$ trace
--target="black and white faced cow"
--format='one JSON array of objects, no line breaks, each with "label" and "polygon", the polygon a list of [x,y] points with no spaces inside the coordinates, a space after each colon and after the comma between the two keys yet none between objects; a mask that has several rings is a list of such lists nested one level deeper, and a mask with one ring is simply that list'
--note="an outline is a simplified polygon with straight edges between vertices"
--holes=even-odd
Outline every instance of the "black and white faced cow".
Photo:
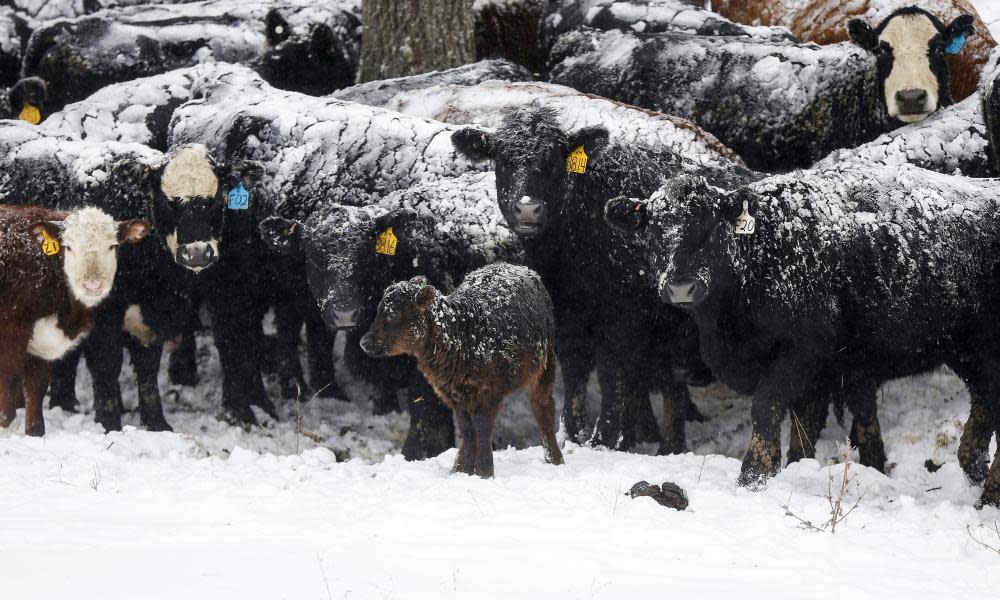
[{"label": "black and white faced cow", "polygon": [[[753,394],[751,413],[753,432],[738,482],[755,486],[779,470],[781,420],[802,399],[835,392],[848,395],[848,404],[868,408],[856,413],[852,437],[862,444],[861,462],[881,468],[886,460],[880,443],[863,450],[869,437],[879,435],[875,401],[878,385],[889,379],[924,373],[946,363],[967,383],[974,405],[996,409],[998,359],[995,274],[1000,266],[997,182],[931,173],[908,165],[869,167],[851,163],[836,168],[777,176],[728,192],[694,179],[675,180],[645,201],[620,198],[606,204],[606,220],[618,230],[632,233],[645,247],[649,281],[663,301],[688,310],[698,324],[703,358],[722,381],[741,393]],[[982,457],[960,456],[963,467],[974,481],[986,480],[983,502],[1000,504],[1000,454],[988,475]]]},{"label": "black and white faced cow", "polygon": [[945,56],[961,53],[967,38],[975,33],[974,18],[970,15],[962,15],[946,25],[933,15],[922,9],[912,6],[899,9],[874,28],[860,19],[852,19],[848,25],[850,36],[855,44],[873,53],[877,58],[878,72],[888,116],[907,123],[920,121],[939,108],[953,103],[949,88],[949,69]]}]

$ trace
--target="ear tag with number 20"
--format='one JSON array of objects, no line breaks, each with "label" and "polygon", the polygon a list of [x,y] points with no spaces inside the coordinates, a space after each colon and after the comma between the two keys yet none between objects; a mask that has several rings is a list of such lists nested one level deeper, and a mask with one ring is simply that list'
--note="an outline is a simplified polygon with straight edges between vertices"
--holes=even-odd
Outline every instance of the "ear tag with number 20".
[{"label": "ear tag with number 20", "polygon": [[240,181],[236,186],[231,189],[228,194],[228,209],[237,210],[245,210],[248,208],[250,195],[248,191]]},{"label": "ear tag with number 20", "polygon": [[567,159],[566,168],[567,172],[571,173],[582,174],[586,172],[588,157],[582,144],[572,152],[571,152]]},{"label": "ear tag with number 20", "polygon": [[53,238],[45,228],[41,228],[42,241],[41,245],[43,253],[48,256],[52,256],[58,254],[60,250],[60,245],[57,239]]},{"label": "ear tag with number 20", "polygon": [[748,202],[743,200],[743,211],[737,218],[735,224],[735,233],[745,235],[749,235],[755,233],[755,218],[748,214]]}]

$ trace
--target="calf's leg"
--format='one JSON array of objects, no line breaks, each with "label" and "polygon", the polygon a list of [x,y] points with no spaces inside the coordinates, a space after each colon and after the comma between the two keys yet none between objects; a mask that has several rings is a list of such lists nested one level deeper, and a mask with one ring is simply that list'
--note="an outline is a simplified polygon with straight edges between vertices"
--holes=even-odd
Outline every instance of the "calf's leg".
[{"label": "calf's leg", "polygon": [[133,340],[127,342],[132,363],[136,373],[139,401],[140,422],[149,431],[172,431],[171,427],[165,419],[162,406],[162,401],[158,384],[158,376],[163,350],[162,344],[155,342],[147,347]]},{"label": "calf's leg", "polygon": [[503,398],[491,397],[482,402],[472,413],[472,423],[475,439],[475,459],[474,474],[483,478],[492,478],[494,474],[493,447],[493,434],[494,426]]},{"label": "calf's leg", "polygon": [[458,451],[452,471],[458,473],[464,473],[470,475],[474,474],[475,459],[477,454],[475,433],[473,428],[472,415],[466,408],[455,405],[454,414],[454,418],[457,425],[459,438]]},{"label": "calf's leg", "polygon": [[44,436],[45,428],[42,407],[44,396],[49,383],[51,367],[47,361],[29,355],[25,358],[23,385],[23,390],[25,398],[25,417],[24,430],[26,435],[33,436]]},{"label": "calf's leg", "polygon": [[402,449],[405,460],[418,460],[439,455],[454,446],[455,438],[455,428],[452,412],[437,396],[432,388],[414,368],[411,381],[408,387],[408,408],[410,419],[410,428]]},{"label": "calf's leg", "polygon": [[50,400],[49,404],[50,408],[60,408],[67,412],[77,412],[78,402],[75,391],[76,377],[82,351],[78,348],[69,352],[51,365],[51,378],[49,392]]},{"label": "calf's leg", "polygon": [[109,307],[98,311],[95,326],[83,343],[83,352],[88,369],[92,376],[94,399],[95,421],[102,425],[106,431],[121,431],[122,400],[119,379],[123,364],[123,341],[121,329],[124,313],[123,307]]},{"label": "calf's leg", "polygon": [[16,418],[16,401],[22,390],[24,362],[25,357],[0,346],[0,427],[9,428]]},{"label": "calf's leg", "polygon": [[198,306],[196,302],[186,321],[180,344],[171,352],[169,361],[168,372],[171,382],[176,385],[193,386],[197,384],[198,378],[196,355],[196,334],[199,326]]},{"label": "calf's leg", "polygon": [[[305,322],[305,328],[309,370],[309,383],[315,394],[327,398],[334,397],[345,398],[335,379],[333,352],[335,337],[335,333],[329,331],[323,322],[318,308],[313,301],[306,307]],[[395,410],[399,410],[398,403]]]},{"label": "calf's leg", "polygon": [[568,336],[557,338],[557,345],[564,386],[564,397],[561,421],[567,440],[579,444],[584,441],[587,424],[587,411],[586,402],[589,377],[595,366],[593,349],[581,341]]},{"label": "calf's leg", "polygon": [[863,381],[849,383],[847,401],[853,417],[851,432],[849,438],[851,445],[859,450],[859,459],[862,465],[872,467],[884,472],[887,459],[878,419],[877,398],[877,387],[873,382]]},{"label": "calf's leg", "polygon": [[662,385],[663,405],[664,412],[662,423],[662,440],[657,453],[663,455],[683,453],[687,451],[685,429],[689,407],[691,403],[690,393],[686,384],[671,379]]},{"label": "calf's leg", "polygon": [[558,465],[563,463],[563,457],[555,433],[555,405],[552,393],[555,375],[555,355],[550,350],[546,367],[535,386],[530,389],[528,394],[530,406],[540,434],[546,462]]}]

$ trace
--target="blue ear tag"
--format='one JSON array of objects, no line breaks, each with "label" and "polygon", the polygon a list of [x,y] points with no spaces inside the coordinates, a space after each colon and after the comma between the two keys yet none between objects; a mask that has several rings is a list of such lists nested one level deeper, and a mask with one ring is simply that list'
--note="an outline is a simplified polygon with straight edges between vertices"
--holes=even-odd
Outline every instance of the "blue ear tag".
[{"label": "blue ear tag", "polygon": [[959,53],[963,49],[966,42],[967,36],[965,33],[960,33],[945,47],[944,52],[947,54],[954,55]]},{"label": "blue ear tag", "polygon": [[248,191],[240,181],[236,186],[231,189],[228,194],[228,203],[227,208],[233,210],[244,210],[248,209],[250,195]]}]

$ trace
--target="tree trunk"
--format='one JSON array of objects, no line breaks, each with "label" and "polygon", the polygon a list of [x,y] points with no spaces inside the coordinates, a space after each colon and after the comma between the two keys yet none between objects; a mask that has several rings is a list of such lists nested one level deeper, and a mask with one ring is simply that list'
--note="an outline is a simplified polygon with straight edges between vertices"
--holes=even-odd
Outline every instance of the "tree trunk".
[{"label": "tree trunk", "polygon": [[362,13],[363,27],[361,81],[364,82],[450,68],[473,62],[475,58],[474,25],[471,0],[363,0]]}]

